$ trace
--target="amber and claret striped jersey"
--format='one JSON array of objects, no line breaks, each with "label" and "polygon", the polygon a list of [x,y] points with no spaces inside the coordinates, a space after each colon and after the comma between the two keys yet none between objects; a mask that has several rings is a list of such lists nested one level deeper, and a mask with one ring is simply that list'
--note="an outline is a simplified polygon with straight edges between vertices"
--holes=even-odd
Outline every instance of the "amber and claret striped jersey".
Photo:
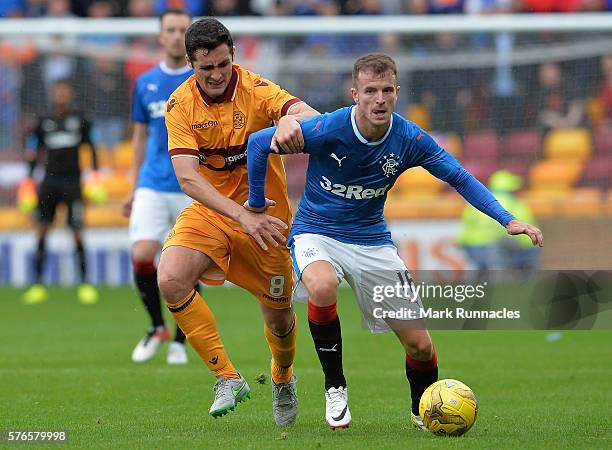
[{"label": "amber and claret striped jersey", "polygon": [[[200,87],[193,75],[177,88],[167,102],[165,115],[168,132],[168,146],[171,157],[191,156],[199,159],[200,174],[210,181],[220,193],[242,205],[248,198],[247,159],[246,155],[248,138],[250,134],[270,126],[288,112],[289,106],[301,101],[267,79],[234,64],[230,81],[224,97],[214,102]],[[291,215],[287,193],[284,169],[279,155],[270,155],[266,188],[266,196],[276,201],[276,206],[270,210],[270,214],[287,221]]]}]

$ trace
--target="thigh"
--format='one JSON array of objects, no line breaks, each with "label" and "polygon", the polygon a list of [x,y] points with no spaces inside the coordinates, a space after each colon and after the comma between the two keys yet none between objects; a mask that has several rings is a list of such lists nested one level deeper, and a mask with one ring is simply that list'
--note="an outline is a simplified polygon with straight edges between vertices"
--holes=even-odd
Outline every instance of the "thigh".
[{"label": "thigh", "polygon": [[67,184],[63,190],[63,202],[67,205],[68,221],[68,225],[75,230],[79,230],[83,228],[84,224],[84,206],[82,198],[80,183],[73,184]]},{"label": "thigh", "polygon": [[162,269],[166,272],[185,281],[188,286],[193,287],[196,283],[211,261],[208,256],[196,250],[190,248],[179,246],[172,246],[165,249],[161,256],[159,266],[160,272]]},{"label": "thigh", "polygon": [[[313,234],[302,234],[294,237],[291,246],[291,255],[293,267],[297,278],[295,287],[293,293],[293,299],[298,302],[306,303],[308,299],[308,289],[304,282],[309,280],[303,280],[303,274],[313,263],[317,263],[317,268],[322,267],[330,267],[336,278],[337,285],[339,284],[344,276],[344,271],[338,257],[341,250],[338,245],[334,245],[334,240],[329,240],[319,235]],[[320,262],[326,262],[330,266],[323,266]],[[309,274],[316,277],[317,273],[311,273]]]},{"label": "thigh", "polygon": [[[385,332],[399,325],[405,325],[405,321],[415,321],[422,318],[422,306],[421,301],[415,289],[413,279],[398,254],[394,246],[369,247],[359,246],[354,255],[352,261],[353,267],[346,279],[353,288],[361,311],[364,324],[373,332]],[[418,323],[414,322],[411,327]]]},{"label": "thigh", "polygon": [[241,231],[234,231],[231,235],[231,254],[227,280],[247,290],[252,294],[263,304],[274,309],[286,309],[291,307],[291,294],[293,287],[293,274],[289,250],[285,246],[271,247],[266,251],[262,250],[251,236]]},{"label": "thigh", "polygon": [[163,194],[147,188],[139,188],[135,191],[130,218],[129,231],[129,238],[131,243],[139,241],[152,241],[163,242],[174,223],[174,218],[171,211],[165,201]]},{"label": "thigh", "polygon": [[160,286],[164,293],[167,302],[174,303],[182,298],[190,292],[201,276],[208,268],[211,264],[211,259],[206,255],[197,250],[180,246],[172,246],[165,249],[161,254],[158,270],[158,278]]},{"label": "thigh", "polygon": [[215,285],[222,285],[228,276],[231,243],[227,232],[232,232],[225,225],[214,220],[208,216],[201,206],[191,205],[180,214],[163,247],[162,256],[171,247],[184,247],[198,252],[210,258],[211,263],[200,275],[200,280],[206,284]]},{"label": "thigh", "polygon": [[47,182],[43,181],[40,186],[38,192],[38,208],[37,215],[38,221],[42,224],[50,224],[53,222],[57,206],[60,201],[59,193],[57,189]]}]

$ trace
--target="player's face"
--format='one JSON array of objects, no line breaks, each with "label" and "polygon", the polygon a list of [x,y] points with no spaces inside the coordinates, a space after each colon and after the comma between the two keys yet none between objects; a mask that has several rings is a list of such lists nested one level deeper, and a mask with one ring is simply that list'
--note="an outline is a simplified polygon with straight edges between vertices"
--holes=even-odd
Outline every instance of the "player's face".
[{"label": "player's face", "polygon": [[390,70],[382,74],[376,74],[370,71],[366,72],[359,72],[358,78],[355,86],[351,88],[353,99],[358,106],[365,119],[373,126],[382,126],[389,123],[396,104],[400,88],[397,84],[396,76]]},{"label": "player's face", "polygon": [[54,105],[62,107],[68,107],[72,101],[73,97],[73,91],[72,87],[67,84],[63,83],[59,83],[52,87],[51,98]]},{"label": "player's face", "polygon": [[163,19],[161,23],[161,28],[159,36],[159,42],[166,54],[172,58],[178,59],[184,57],[185,53],[185,33],[191,22],[189,17],[183,14],[167,14]]},{"label": "player's face", "polygon": [[192,61],[188,59],[188,62],[194,70],[196,79],[199,85],[206,94],[212,98],[217,98],[223,95],[230,81],[232,73],[233,51],[227,44],[223,44],[210,51],[206,50],[198,50],[195,54],[196,59]]}]

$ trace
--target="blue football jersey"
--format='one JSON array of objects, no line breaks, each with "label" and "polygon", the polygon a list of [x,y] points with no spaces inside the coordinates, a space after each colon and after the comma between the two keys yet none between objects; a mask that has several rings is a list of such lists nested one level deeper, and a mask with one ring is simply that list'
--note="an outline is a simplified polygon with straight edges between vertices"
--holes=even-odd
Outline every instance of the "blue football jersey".
[{"label": "blue football jersey", "polygon": [[[306,184],[290,234],[288,242],[296,235],[306,233],[321,234],[345,243],[363,245],[381,245],[392,244],[392,239],[384,218],[384,205],[389,191],[403,172],[409,168],[421,166],[438,178],[448,182],[474,206],[505,225],[513,218],[481,183],[462,167],[458,161],[441,147],[425,132],[415,124],[394,113],[388,131],[379,141],[369,142],[359,131],[355,117],[355,107],[346,107],[327,114],[316,116],[301,124],[305,145],[304,151],[310,155],[306,179]],[[248,147],[249,181],[250,188],[249,203],[255,207],[263,205],[264,193],[265,161],[274,129],[266,129],[251,136]]]},{"label": "blue football jersey", "polygon": [[137,79],[133,93],[132,108],[132,121],[147,124],[148,137],[145,157],[138,176],[137,187],[146,187],[157,191],[168,192],[180,192],[181,188],[176,178],[168,151],[168,137],[164,114],[166,103],[170,96],[193,72],[188,66],[178,69],[170,69],[162,63],[146,72]]}]

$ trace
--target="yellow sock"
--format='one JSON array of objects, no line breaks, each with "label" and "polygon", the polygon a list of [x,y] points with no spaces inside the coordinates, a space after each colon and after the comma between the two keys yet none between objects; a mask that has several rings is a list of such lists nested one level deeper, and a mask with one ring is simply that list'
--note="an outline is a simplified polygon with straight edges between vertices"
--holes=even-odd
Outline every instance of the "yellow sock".
[{"label": "yellow sock", "polygon": [[264,333],[272,354],[271,371],[273,381],[278,384],[283,383],[287,383],[290,379],[293,373],[293,364],[296,350],[297,320],[295,314],[293,318],[293,323],[289,332],[283,336],[279,336],[275,334],[264,324]]},{"label": "yellow sock", "polygon": [[174,305],[168,307],[175,320],[186,336],[188,341],[211,371],[215,372],[217,376],[223,376],[227,378],[238,378],[239,376],[228,356],[218,334],[214,317],[211,310],[197,291],[193,290],[183,299]]}]

